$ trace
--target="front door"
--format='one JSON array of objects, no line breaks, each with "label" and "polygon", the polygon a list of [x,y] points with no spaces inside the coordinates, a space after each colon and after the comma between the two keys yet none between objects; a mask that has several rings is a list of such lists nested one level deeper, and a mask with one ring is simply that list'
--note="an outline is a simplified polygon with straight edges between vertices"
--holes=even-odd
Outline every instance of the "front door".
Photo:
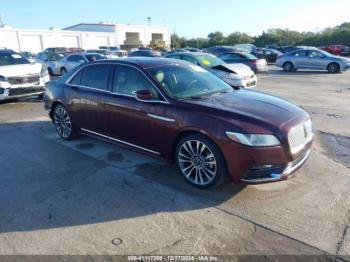
[{"label": "front door", "polygon": [[313,50],[308,52],[308,56],[307,65],[309,68],[318,69],[326,69],[328,64],[328,62],[325,55],[320,52],[316,50]]},{"label": "front door", "polygon": [[[168,136],[172,136],[175,132],[176,119],[172,115],[170,109],[171,105],[167,103],[147,77],[138,69],[132,66],[124,65],[114,65],[112,85],[112,94],[109,99],[105,103],[105,109],[108,116],[108,121],[105,125],[108,136],[135,147],[155,154],[161,154],[164,148],[162,144],[162,137],[167,140]],[[136,90],[149,90],[153,93],[155,98],[153,102],[143,102],[136,99],[135,94]]]}]

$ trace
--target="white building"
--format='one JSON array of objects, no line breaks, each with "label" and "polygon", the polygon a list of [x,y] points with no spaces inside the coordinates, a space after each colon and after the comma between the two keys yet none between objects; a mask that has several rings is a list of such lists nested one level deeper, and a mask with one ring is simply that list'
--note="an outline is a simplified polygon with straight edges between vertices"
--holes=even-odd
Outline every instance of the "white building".
[{"label": "white building", "polygon": [[115,23],[104,23],[92,24],[82,23],[63,29],[52,28],[48,30],[26,29],[16,29],[6,26],[0,27],[0,47],[5,47],[19,52],[22,51],[40,52],[49,47],[78,47],[84,49],[94,49],[100,46],[118,46],[122,48],[129,49],[134,47],[154,45],[170,47],[170,28],[141,25],[130,25]]}]

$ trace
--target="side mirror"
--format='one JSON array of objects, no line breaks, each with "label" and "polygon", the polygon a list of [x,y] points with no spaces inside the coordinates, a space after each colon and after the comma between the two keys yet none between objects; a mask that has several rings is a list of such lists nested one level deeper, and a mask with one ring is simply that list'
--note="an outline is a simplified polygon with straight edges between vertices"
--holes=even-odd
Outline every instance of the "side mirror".
[{"label": "side mirror", "polygon": [[135,93],[137,100],[142,101],[151,101],[155,99],[151,91],[147,90],[139,90],[135,92]]}]

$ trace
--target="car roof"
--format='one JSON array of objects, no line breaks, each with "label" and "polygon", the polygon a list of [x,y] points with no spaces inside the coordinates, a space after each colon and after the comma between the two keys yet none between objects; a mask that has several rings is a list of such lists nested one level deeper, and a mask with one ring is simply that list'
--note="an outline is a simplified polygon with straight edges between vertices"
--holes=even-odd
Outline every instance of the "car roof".
[{"label": "car roof", "polygon": [[13,54],[17,52],[12,51],[14,50],[8,49],[0,49],[0,53],[3,54]]},{"label": "car roof", "polygon": [[172,59],[160,57],[159,58],[149,57],[128,57],[128,58],[108,60],[100,60],[92,62],[90,63],[96,64],[101,63],[105,63],[107,62],[111,64],[123,64],[136,66],[144,69],[161,66],[172,65],[188,65],[188,62],[177,59]]}]

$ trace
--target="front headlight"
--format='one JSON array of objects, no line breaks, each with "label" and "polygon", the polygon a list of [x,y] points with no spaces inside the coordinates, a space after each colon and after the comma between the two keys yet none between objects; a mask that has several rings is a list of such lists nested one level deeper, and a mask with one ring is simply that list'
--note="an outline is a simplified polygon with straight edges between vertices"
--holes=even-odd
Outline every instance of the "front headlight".
[{"label": "front headlight", "polygon": [[277,146],[281,144],[279,140],[273,135],[257,134],[247,134],[232,132],[226,132],[227,137],[232,140],[241,144],[257,147],[266,147]]},{"label": "front headlight", "polygon": [[0,82],[6,82],[9,80],[5,77],[0,75]]},{"label": "front headlight", "polygon": [[42,77],[48,75],[48,70],[46,66],[44,65],[43,65],[40,73]]}]

